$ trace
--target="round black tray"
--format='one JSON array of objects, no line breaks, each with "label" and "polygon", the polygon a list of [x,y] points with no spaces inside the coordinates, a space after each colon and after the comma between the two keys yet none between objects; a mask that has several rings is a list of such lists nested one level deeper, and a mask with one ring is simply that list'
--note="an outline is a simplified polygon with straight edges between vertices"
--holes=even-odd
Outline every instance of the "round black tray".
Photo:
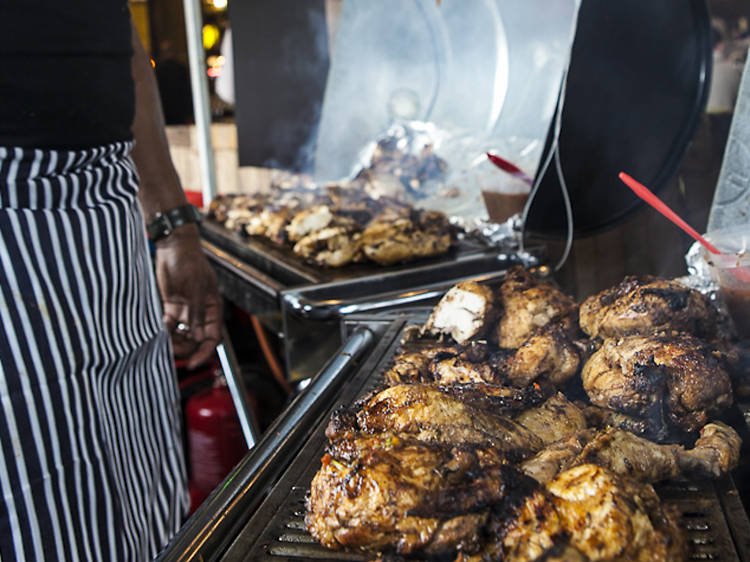
[{"label": "round black tray", "polygon": [[[625,171],[658,193],[673,177],[694,135],[704,110],[710,82],[712,54],[709,13],[704,0],[622,0],[618,2],[582,0],[567,83],[559,145],[563,171],[573,208],[575,237],[590,235],[614,225],[643,203],[616,177],[620,171]],[[563,199],[553,162],[543,176],[526,224],[528,232],[545,237],[563,237],[567,231]],[[551,144],[551,128],[545,146],[543,162]]]}]

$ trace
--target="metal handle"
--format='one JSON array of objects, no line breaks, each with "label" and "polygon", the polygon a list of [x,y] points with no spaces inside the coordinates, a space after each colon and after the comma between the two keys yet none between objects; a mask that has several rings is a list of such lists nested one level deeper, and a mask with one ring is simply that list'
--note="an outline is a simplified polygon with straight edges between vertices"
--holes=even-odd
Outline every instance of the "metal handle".
[{"label": "metal handle", "polygon": [[277,281],[256,268],[251,266],[240,259],[221,249],[212,243],[202,239],[201,244],[204,252],[209,260],[217,263],[231,272],[245,282],[251,287],[272,298],[276,298],[278,294],[284,287]]},{"label": "metal handle", "polygon": [[374,339],[374,333],[366,327],[358,327],[347,341],[312,381],[305,391],[298,395],[286,410],[266,432],[261,440],[232,471],[185,524],[157,559],[167,561],[180,561],[196,559],[209,560],[218,558],[270,486],[279,476],[313,430],[323,411],[330,406],[331,400],[343,382],[344,376],[354,364],[370,347]]},{"label": "metal handle", "polygon": [[237,413],[243,435],[247,444],[248,449],[252,449],[259,440],[261,433],[255,416],[248,403],[245,385],[226,327],[222,325],[223,340],[216,349],[225,379]]},{"label": "metal handle", "polygon": [[504,269],[488,273],[460,277],[434,284],[424,286],[420,289],[372,295],[363,300],[341,300],[337,299],[319,300],[313,300],[304,296],[304,289],[288,291],[283,294],[283,300],[290,310],[301,317],[316,320],[328,320],[365,312],[370,312],[428,301],[440,297],[456,283],[472,279],[479,282],[488,281],[503,277],[508,271]]}]

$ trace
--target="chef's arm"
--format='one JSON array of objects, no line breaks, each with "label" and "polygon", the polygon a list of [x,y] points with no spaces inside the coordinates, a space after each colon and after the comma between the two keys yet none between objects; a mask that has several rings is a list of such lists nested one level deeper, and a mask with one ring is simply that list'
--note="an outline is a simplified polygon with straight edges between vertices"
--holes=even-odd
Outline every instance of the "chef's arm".
[{"label": "chef's arm", "polygon": [[[139,196],[147,222],[151,221],[157,213],[169,210],[187,203],[178,175],[171,159],[165,131],[165,123],[154,71],[136,30],[133,25],[132,30],[132,40],[134,52],[132,64],[132,72],[135,83],[135,117],[132,129],[135,141],[133,156],[140,178],[140,191]],[[198,232],[195,225],[189,224],[176,229],[175,234],[197,238]]]},{"label": "chef's arm", "polygon": [[[188,368],[194,368],[209,358],[220,340],[221,326],[221,300],[218,293],[215,274],[202,252],[198,230],[195,224],[189,223],[177,227],[167,237],[156,242],[155,271],[163,303],[163,318],[166,328],[172,334],[175,356],[188,358]],[[140,179],[139,197],[147,223],[158,214],[186,204],[186,198],[171,158],[165,131],[165,124],[155,74],[134,25],[132,35],[133,51],[132,71],[135,84],[135,116],[132,129],[135,142],[133,157]],[[189,326],[189,330],[174,331],[178,324]]]}]

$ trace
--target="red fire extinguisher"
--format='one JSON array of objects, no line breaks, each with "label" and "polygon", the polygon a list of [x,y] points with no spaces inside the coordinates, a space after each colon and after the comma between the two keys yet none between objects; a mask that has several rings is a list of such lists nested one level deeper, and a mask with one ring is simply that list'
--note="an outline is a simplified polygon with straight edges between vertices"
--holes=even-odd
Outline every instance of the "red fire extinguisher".
[{"label": "red fire extinguisher", "polygon": [[186,427],[189,463],[189,472],[191,487],[196,489],[197,495],[210,493],[226,476],[248,451],[231,395],[222,376],[217,376],[213,386],[197,393],[189,399],[185,407]]}]

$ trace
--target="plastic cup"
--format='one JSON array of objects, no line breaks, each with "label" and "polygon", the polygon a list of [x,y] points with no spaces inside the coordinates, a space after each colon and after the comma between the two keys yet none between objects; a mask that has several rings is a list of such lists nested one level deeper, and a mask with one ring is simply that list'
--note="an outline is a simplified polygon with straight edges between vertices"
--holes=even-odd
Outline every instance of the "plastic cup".
[{"label": "plastic cup", "polygon": [[713,280],[717,283],[720,292],[739,337],[745,339],[750,339],[750,226],[738,228],[714,231],[706,234],[706,238],[723,253],[719,255],[713,254],[704,250],[703,255]]}]

